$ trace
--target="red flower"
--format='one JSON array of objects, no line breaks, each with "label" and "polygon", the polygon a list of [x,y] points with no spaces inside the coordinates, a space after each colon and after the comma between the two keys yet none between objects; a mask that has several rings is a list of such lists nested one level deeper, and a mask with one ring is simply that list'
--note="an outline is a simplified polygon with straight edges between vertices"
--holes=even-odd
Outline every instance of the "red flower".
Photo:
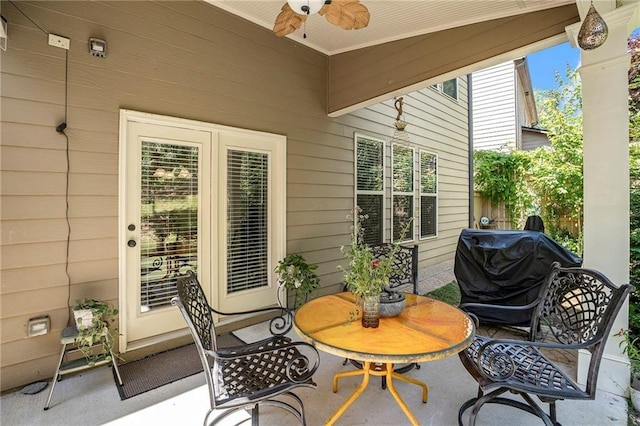
[{"label": "red flower", "polygon": [[372,269],[376,269],[380,262],[379,260],[374,260],[371,264]]}]

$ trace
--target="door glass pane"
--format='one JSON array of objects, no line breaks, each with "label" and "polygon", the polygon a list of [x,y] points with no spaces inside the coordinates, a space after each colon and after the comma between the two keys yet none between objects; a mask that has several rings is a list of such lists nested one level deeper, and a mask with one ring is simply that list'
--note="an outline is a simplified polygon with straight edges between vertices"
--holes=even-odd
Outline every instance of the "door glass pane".
[{"label": "door glass pane", "polygon": [[176,293],[176,276],[197,269],[198,225],[198,175],[199,153],[198,148],[192,146],[151,142],[143,141],[141,147],[141,213],[140,245],[141,284],[140,291],[141,311],[145,312],[160,307],[170,306],[170,300]]},{"label": "door glass pane", "polygon": [[269,158],[267,154],[247,151],[229,150],[227,161],[228,174],[227,193],[227,292],[232,293],[268,285],[268,196]]}]

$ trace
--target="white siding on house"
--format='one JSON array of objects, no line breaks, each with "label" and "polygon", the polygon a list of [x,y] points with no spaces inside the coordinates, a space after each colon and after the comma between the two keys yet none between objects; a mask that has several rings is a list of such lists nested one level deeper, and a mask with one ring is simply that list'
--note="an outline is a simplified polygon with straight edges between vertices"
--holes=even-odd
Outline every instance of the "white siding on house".
[{"label": "white siding on house", "polygon": [[489,149],[496,150],[505,145],[515,146],[518,140],[518,119],[516,115],[516,76],[513,60],[472,74],[472,83],[473,143],[474,149]]}]

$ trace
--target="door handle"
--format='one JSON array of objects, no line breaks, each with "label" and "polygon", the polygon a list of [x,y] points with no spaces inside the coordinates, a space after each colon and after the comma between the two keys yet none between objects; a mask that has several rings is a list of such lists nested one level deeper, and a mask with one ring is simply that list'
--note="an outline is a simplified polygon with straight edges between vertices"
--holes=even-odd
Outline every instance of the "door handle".
[{"label": "door handle", "polygon": [[129,240],[127,243],[128,246],[131,247],[135,247],[136,245],[136,241],[134,240]]}]

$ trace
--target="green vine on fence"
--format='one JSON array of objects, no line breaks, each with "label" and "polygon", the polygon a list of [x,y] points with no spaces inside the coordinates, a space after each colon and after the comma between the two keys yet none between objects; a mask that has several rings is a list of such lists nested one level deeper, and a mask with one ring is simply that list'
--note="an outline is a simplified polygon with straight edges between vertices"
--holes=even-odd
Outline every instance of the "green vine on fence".
[{"label": "green vine on fence", "polygon": [[539,127],[548,131],[550,146],[538,148],[532,151],[506,150],[502,152],[478,151],[474,152],[474,189],[484,198],[497,205],[504,202],[508,217],[514,227],[519,229],[527,215],[536,214],[541,215],[550,236],[578,254],[582,255],[583,181],[581,87],[576,71],[567,69],[565,79],[556,74],[557,88],[535,94],[539,112]]},{"label": "green vine on fence", "polygon": [[527,154],[522,151],[499,152],[483,150],[474,152],[474,188],[483,198],[490,200],[492,204],[497,205],[504,203],[509,220],[515,225],[524,212],[532,206],[532,198],[526,186],[526,172],[529,167],[530,161]]}]

